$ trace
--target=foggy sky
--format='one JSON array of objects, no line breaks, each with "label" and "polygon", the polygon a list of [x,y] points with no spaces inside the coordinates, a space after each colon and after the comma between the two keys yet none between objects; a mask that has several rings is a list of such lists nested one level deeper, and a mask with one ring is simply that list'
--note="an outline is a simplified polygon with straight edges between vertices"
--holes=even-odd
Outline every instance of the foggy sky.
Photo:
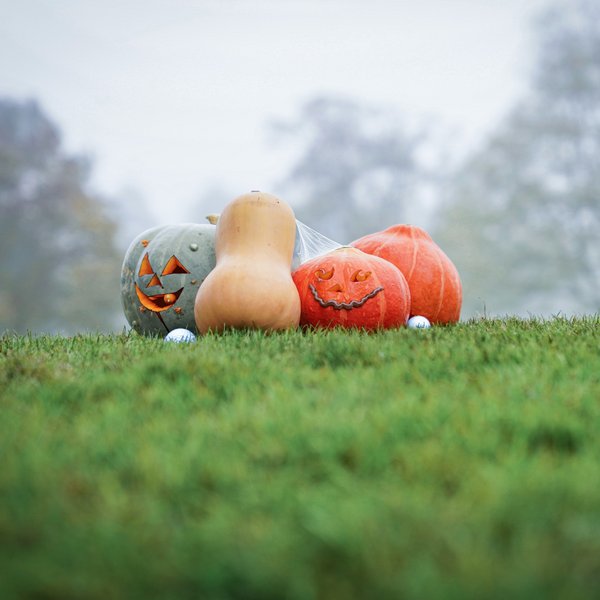
[{"label": "foggy sky", "polygon": [[236,194],[252,189],[272,190],[285,175],[294,151],[274,144],[265,133],[268,119],[292,117],[303,101],[321,93],[338,94],[401,111],[410,119],[436,123],[451,133],[458,149],[474,143],[495,125],[523,89],[531,56],[530,18],[544,3],[540,0],[427,0],[423,1],[373,0],[369,3],[350,0],[160,1],[92,0],[0,0],[0,95],[37,98],[62,129],[68,150],[88,152],[95,158],[94,184],[101,192],[114,193],[127,186],[137,189],[150,205],[156,223],[192,219],[191,206],[208,187],[218,185]]}]

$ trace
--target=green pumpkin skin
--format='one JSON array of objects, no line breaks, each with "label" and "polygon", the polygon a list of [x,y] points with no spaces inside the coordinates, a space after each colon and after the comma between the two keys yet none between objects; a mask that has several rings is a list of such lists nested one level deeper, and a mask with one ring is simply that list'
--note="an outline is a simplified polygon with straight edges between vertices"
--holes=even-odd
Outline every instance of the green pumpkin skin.
[{"label": "green pumpkin skin", "polygon": [[196,333],[194,314],[194,303],[198,288],[216,264],[214,244],[216,225],[186,223],[152,228],[138,235],[130,245],[124,259],[121,275],[121,301],[125,316],[131,327],[140,334],[164,337],[170,331],[177,328],[184,328]]}]

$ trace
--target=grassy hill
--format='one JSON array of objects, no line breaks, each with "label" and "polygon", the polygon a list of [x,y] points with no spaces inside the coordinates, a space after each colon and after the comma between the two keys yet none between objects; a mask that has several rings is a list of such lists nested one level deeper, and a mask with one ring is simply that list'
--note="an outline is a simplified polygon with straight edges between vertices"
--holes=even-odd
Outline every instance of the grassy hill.
[{"label": "grassy hill", "polygon": [[485,320],[444,328],[390,331],[373,335],[339,331],[265,335],[250,331],[203,337],[194,345],[177,345],[133,335],[61,337],[0,337],[0,597],[51,599],[88,598],[587,598],[600,596],[600,317],[568,320]]}]

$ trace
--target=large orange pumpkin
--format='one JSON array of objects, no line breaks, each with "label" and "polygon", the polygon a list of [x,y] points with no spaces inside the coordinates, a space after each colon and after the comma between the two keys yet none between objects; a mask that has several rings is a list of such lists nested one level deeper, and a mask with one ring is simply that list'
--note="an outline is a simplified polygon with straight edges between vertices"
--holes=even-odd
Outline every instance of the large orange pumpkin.
[{"label": "large orange pumpkin", "polygon": [[385,259],[392,263],[402,271],[410,288],[411,300],[410,314],[423,316],[433,323],[451,323],[459,320],[462,301],[462,287],[457,269],[449,258],[424,230],[418,227],[409,225],[395,225],[383,231],[365,236],[355,241],[351,245],[365,252]]},{"label": "large orange pumpkin", "polygon": [[409,316],[410,300],[409,288],[403,275],[395,266],[383,259],[369,255],[355,248],[344,247],[303,263],[292,275],[300,296],[301,306],[300,324],[317,327],[332,328],[337,326],[372,330],[404,326]]}]

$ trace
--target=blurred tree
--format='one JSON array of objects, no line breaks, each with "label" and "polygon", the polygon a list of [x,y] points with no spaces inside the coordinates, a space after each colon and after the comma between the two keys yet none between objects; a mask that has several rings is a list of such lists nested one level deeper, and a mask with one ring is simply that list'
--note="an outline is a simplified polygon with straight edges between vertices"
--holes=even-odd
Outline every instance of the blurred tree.
[{"label": "blurred tree", "polygon": [[290,122],[274,123],[273,130],[278,137],[292,139],[302,147],[299,157],[282,185],[299,219],[320,232],[342,243],[402,221],[406,214],[408,202],[419,167],[416,155],[423,137],[403,128],[391,112],[363,106],[345,98],[329,97],[318,97],[309,101],[302,107],[298,116]]},{"label": "blurred tree", "polygon": [[90,169],[90,163],[82,157],[66,155],[62,149],[59,131],[34,101],[20,102],[0,98],[0,330],[70,332],[112,328],[119,313],[119,275],[121,258],[114,245],[115,224],[106,214],[103,201],[89,192],[86,185]]},{"label": "blurred tree", "polygon": [[538,55],[529,93],[514,109],[480,151],[471,156],[446,186],[444,209],[439,213],[435,236],[457,263],[465,288],[465,314],[472,314],[486,306],[492,313],[548,314],[560,312],[595,312],[600,310],[600,4],[595,0],[556,3],[537,20]]}]

